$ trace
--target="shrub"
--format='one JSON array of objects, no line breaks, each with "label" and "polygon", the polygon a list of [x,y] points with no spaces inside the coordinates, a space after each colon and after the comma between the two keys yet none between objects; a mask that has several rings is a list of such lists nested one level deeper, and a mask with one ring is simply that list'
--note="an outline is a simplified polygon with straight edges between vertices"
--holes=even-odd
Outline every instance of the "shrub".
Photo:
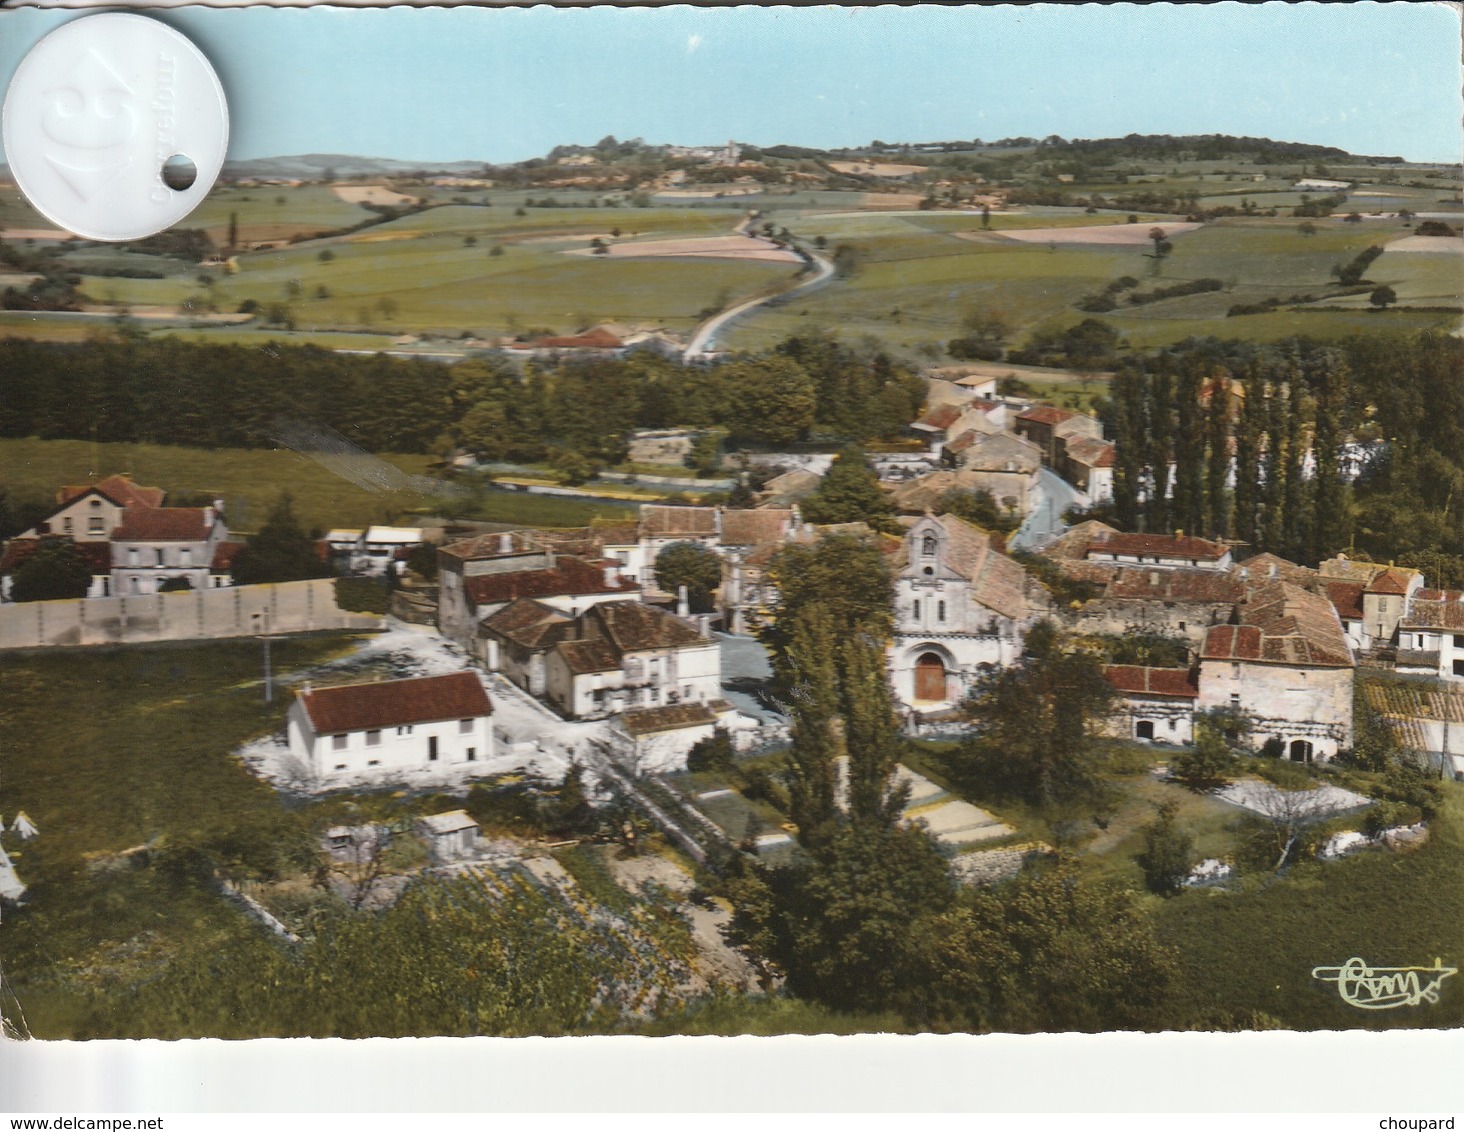
[{"label": "shrub", "polygon": [[1377,802],[1364,813],[1362,831],[1371,838],[1377,838],[1386,830],[1400,826],[1416,824],[1422,817],[1421,811],[1416,807],[1402,802],[1385,800]]},{"label": "shrub", "polygon": [[1280,759],[1284,757],[1285,751],[1285,741],[1280,735],[1273,735],[1264,742],[1260,753],[1263,757],[1271,759]]},{"label": "shrub", "polygon": [[712,736],[698,741],[691,749],[687,758],[687,767],[688,771],[731,770],[734,764],[734,752],[729,733],[718,727]]},{"label": "shrub", "polygon": [[384,615],[388,610],[389,590],[380,580],[369,578],[350,577],[335,579],[334,586],[336,603],[339,608],[346,611]]},{"label": "shrub", "polygon": [[1194,862],[1194,840],[1176,826],[1177,806],[1172,802],[1166,802],[1159,806],[1156,820],[1143,828],[1145,847],[1136,859],[1144,873],[1146,884],[1151,891],[1165,896],[1174,895],[1182,891],[1185,880]]},{"label": "shrub", "polygon": [[1282,758],[1270,758],[1256,763],[1254,769],[1259,776],[1282,790],[1291,791],[1310,789],[1314,784],[1314,778],[1302,765]]},{"label": "shrub", "polygon": [[1229,780],[1229,772],[1233,771],[1235,760],[1223,739],[1208,726],[1199,726],[1192,746],[1177,754],[1169,763],[1172,776],[1193,789],[1202,790],[1226,784]]}]

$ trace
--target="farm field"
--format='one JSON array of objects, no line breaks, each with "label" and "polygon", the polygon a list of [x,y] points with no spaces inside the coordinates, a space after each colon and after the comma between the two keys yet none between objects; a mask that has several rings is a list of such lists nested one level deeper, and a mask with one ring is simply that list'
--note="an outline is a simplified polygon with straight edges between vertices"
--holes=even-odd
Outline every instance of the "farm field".
[{"label": "farm field", "polygon": [[[51,501],[58,486],[128,470],[139,484],[161,487],[174,494],[206,493],[224,499],[230,528],[248,532],[262,523],[282,491],[291,492],[297,517],[306,528],[358,527],[394,522],[415,512],[431,513],[434,498],[411,492],[375,493],[342,479],[315,462],[288,450],[208,450],[140,444],[94,444],[84,441],[30,439],[0,439],[0,464],[11,503]],[[568,527],[586,525],[593,517],[621,515],[628,505],[613,499],[585,500],[490,490],[481,494],[471,508],[457,507],[464,515],[481,521]],[[430,457],[418,455],[386,455],[381,458],[411,475],[428,474]]]}]

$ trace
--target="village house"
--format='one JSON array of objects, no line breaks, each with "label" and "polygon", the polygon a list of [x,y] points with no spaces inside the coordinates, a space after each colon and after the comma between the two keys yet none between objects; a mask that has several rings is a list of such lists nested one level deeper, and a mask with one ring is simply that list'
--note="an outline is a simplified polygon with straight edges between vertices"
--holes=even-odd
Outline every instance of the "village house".
[{"label": "village house", "polygon": [[719,645],[689,623],[664,611],[631,600],[593,606],[577,618],[565,637],[548,649],[545,659],[545,699],[570,718],[600,718],[632,708],[715,701],[722,695]]},{"label": "village house", "polygon": [[1116,567],[1102,584],[1102,595],[1082,603],[1079,607],[1060,611],[1064,624],[1079,632],[1125,636],[1157,634],[1183,640],[1196,652],[1203,646],[1210,628],[1229,622],[1247,593],[1246,583],[1231,574],[1207,569],[1169,569]]},{"label": "village house", "polygon": [[767,572],[773,558],[801,529],[801,516],[796,506],[791,508],[769,508],[750,510],[726,510],[721,513],[721,528],[718,551],[722,556],[722,579],[719,596],[723,627],[729,632],[743,634],[762,621],[776,599]]},{"label": "village house", "polygon": [[911,432],[926,443],[930,457],[939,459],[946,445],[968,432],[980,435],[993,435],[1001,433],[1001,426],[993,421],[979,404],[946,403],[931,406],[921,418],[910,425]]},{"label": "village house", "polygon": [[1107,502],[1113,499],[1113,481],[1116,451],[1111,442],[1088,436],[1077,436],[1064,439],[1060,473],[1067,482],[1088,496],[1091,503],[1096,504]]},{"label": "village house", "polygon": [[1253,720],[1256,743],[1274,737],[1281,739],[1288,758],[1300,762],[1325,761],[1352,745],[1355,660],[1339,617],[1328,599],[1281,580],[1252,583],[1245,600],[1237,609],[1239,623],[1210,628],[1201,652],[1197,709],[1241,711]]},{"label": "village house", "polygon": [[1101,534],[1089,541],[1083,557],[1090,562],[1148,566],[1163,569],[1202,569],[1228,571],[1232,564],[1231,551],[1225,544],[1176,532],[1173,536],[1166,535],[1114,532],[1109,534]]},{"label": "village house", "polygon": [[1103,673],[1118,695],[1118,709],[1109,721],[1108,731],[1113,737],[1180,745],[1192,743],[1194,713],[1199,691],[1196,672],[1190,669],[1160,668],[1126,665],[1109,665]]},{"label": "village house", "polygon": [[1013,417],[1013,431],[1037,446],[1047,464],[1055,469],[1060,467],[1062,453],[1058,441],[1080,436],[1102,439],[1102,424],[1095,419],[1073,411],[1046,405],[1035,405]]},{"label": "village house", "polygon": [[1401,669],[1408,667],[1447,680],[1464,680],[1464,591],[1416,588],[1412,591],[1406,612],[1398,621],[1397,665]]},{"label": "village house", "polygon": [[333,778],[388,776],[396,772],[464,766],[493,758],[492,705],[477,672],[465,671],[450,674],[313,689],[306,684],[287,713],[287,733],[290,753],[303,764],[317,781],[326,782]]},{"label": "village house", "polygon": [[625,710],[614,718],[610,740],[615,758],[637,775],[671,773],[685,769],[687,754],[696,743],[714,736],[720,715],[731,710],[731,705],[723,701],[717,704],[695,703]]},{"label": "village house", "polygon": [[895,622],[890,654],[890,671],[896,697],[907,706],[927,713],[948,710],[964,699],[984,667],[1010,665],[1019,658],[1026,630],[1043,609],[1039,586],[1030,585],[1022,567],[998,551],[990,534],[952,515],[926,516],[911,524],[895,562]]},{"label": "village house", "polygon": [[112,592],[117,595],[157,594],[170,586],[199,590],[229,584],[227,560],[239,548],[230,542],[222,515],[212,507],[193,508],[131,507],[124,510],[120,525],[111,534]]},{"label": "village house", "polygon": [[1042,460],[1041,453],[1034,444],[1010,433],[983,435],[967,432],[946,447],[947,461],[965,472],[973,473],[973,489],[988,491],[1000,507],[1023,516],[1029,513],[1038,484]]}]

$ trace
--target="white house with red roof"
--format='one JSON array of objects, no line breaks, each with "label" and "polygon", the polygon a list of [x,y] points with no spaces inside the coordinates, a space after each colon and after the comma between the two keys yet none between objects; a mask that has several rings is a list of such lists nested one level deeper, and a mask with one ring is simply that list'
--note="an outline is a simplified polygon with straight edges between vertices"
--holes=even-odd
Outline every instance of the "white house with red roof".
[{"label": "white house with red roof", "polygon": [[233,548],[221,513],[211,506],[198,508],[127,507],[123,512],[121,522],[111,533],[112,592],[119,596],[159,594],[170,583],[198,590],[225,583],[226,568],[215,564],[216,556],[228,555]]},{"label": "white house with red roof", "polygon": [[1115,737],[1170,744],[1189,744],[1193,738],[1193,717],[1199,693],[1197,671],[1186,668],[1163,668],[1128,665],[1108,665],[1104,671],[1105,677],[1118,694],[1120,707],[1109,722],[1109,731]]},{"label": "white house with red roof", "polygon": [[1087,545],[1084,556],[1087,561],[1175,569],[1179,568],[1229,570],[1232,564],[1232,555],[1229,547],[1222,543],[1177,532],[1172,535],[1125,533],[1116,532],[1099,532]]},{"label": "white house with red roof", "polygon": [[477,673],[465,671],[450,674],[313,689],[306,684],[286,714],[289,749],[319,783],[365,777],[386,777],[399,772],[454,768],[471,769],[472,764],[490,761],[494,754],[491,702]]}]

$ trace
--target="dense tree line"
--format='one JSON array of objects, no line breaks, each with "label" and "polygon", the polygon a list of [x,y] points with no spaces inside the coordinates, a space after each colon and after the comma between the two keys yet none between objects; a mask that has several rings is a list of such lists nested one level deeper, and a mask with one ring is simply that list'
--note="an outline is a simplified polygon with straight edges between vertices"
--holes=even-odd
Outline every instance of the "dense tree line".
[{"label": "dense tree line", "polygon": [[1197,340],[1126,364],[1116,375],[1103,414],[1116,447],[1114,516],[1124,529],[1173,530],[1233,539],[1310,565],[1343,549],[1416,564],[1442,579],[1460,576],[1464,543],[1458,511],[1464,500],[1464,345],[1442,334],[1355,338],[1338,346],[1293,339],[1270,347]]},{"label": "dense tree line", "polygon": [[0,436],[170,444],[203,448],[271,446],[274,422],[283,416],[327,426],[370,451],[430,452],[454,441],[490,459],[540,460],[566,451],[600,463],[622,461],[629,432],[635,429],[682,426],[725,429],[736,442],[782,445],[817,435],[862,439],[895,435],[918,414],[925,386],[917,374],[874,347],[854,347],[820,336],[793,337],[771,351],[712,366],[688,366],[647,353],[616,359],[534,361],[522,373],[504,358],[486,357],[449,366],[427,361],[336,353],[316,347],[265,343],[262,348],[143,338],[123,325],[115,335],[74,344],[0,340]]}]

